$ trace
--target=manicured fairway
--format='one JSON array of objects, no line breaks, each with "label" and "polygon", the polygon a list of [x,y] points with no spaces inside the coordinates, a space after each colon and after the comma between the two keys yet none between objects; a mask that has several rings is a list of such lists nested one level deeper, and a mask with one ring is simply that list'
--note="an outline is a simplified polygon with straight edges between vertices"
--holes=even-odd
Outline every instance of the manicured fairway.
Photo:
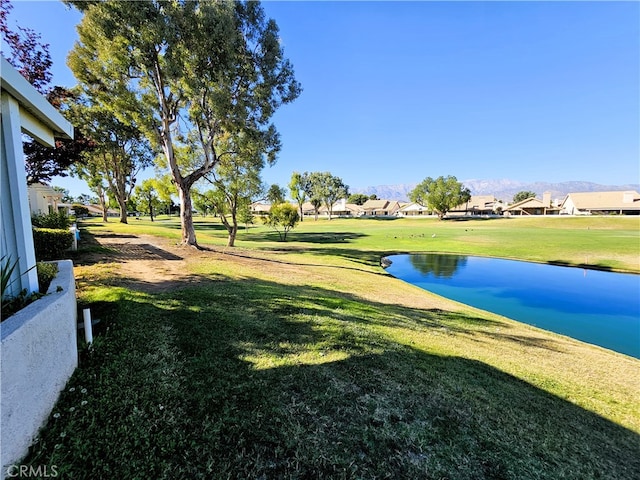
[{"label": "manicured fairway", "polygon": [[[579,264],[592,263],[600,267],[638,271],[639,219],[620,218],[441,221],[428,219],[304,221],[284,244],[262,225],[240,234],[236,249],[225,248],[221,225],[206,219],[198,223],[198,238],[206,251],[174,246],[180,229],[174,220],[151,223],[142,219],[131,225],[83,224],[84,249],[75,259],[80,306],[90,306],[101,322],[93,348],[82,352],[81,362],[27,460],[33,465],[57,465],[61,478],[400,478],[412,479],[635,478],[640,470],[640,361],[443,299],[389,277],[379,264],[381,254],[396,252],[449,251]],[[142,246],[154,241],[165,259],[137,259],[122,248],[136,237],[152,233],[160,236],[137,239]],[[90,243],[110,237],[111,246]]]}]

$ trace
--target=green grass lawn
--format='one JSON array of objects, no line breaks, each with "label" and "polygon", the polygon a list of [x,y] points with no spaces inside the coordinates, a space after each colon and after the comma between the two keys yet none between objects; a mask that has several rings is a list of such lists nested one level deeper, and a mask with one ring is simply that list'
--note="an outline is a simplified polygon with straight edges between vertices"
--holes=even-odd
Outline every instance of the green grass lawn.
[{"label": "green grass lawn", "polygon": [[[111,250],[89,247],[76,258],[79,301],[102,320],[93,347],[82,351],[81,362],[26,461],[33,465],[57,465],[60,479],[107,478],[241,478],[574,479],[635,479],[640,469],[640,361],[443,299],[389,277],[378,265],[381,254],[432,251],[467,253],[599,267],[639,272],[639,219],[615,218],[511,219],[445,222],[430,219],[306,221],[292,232],[287,243],[277,242],[277,235],[258,225],[240,233],[236,249],[225,248],[225,233],[217,223],[205,219],[198,222],[198,240],[208,251],[183,250],[187,270],[198,281],[150,294],[119,274],[119,266]],[[83,234],[155,234],[168,245],[179,238],[179,226],[173,218],[152,223],[141,219],[129,225],[85,223]],[[100,263],[82,261],[85,254],[102,255]]]}]

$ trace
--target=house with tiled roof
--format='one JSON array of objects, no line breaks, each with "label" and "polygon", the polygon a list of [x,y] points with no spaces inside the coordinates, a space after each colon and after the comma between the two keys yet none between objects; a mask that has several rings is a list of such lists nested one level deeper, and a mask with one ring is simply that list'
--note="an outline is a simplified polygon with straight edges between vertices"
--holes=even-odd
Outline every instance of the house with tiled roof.
[{"label": "house with tiled roof", "polygon": [[505,215],[559,215],[561,208],[551,204],[551,192],[544,192],[542,200],[532,197],[510,205],[502,210]]},{"label": "house with tiled roof", "polygon": [[[89,204],[83,206],[88,210],[88,215],[93,216],[103,216],[103,210],[101,206],[96,204]],[[111,208],[107,208],[107,217],[119,217],[120,215],[119,210]]]},{"label": "house with tiled roof", "polygon": [[[342,199],[335,202],[332,206],[331,215],[339,217],[357,217],[361,216],[364,212],[363,208],[360,205],[348,203],[347,204],[346,199]],[[319,208],[319,214],[326,216],[330,215],[329,214],[329,210],[324,205]],[[313,206],[310,207],[313,209]]]},{"label": "house with tiled roof", "polygon": [[414,202],[408,203],[402,203],[399,210],[398,209],[397,215],[402,216],[425,216],[431,214],[428,208],[418,203]]},{"label": "house with tiled roof", "polygon": [[488,215],[500,212],[503,208],[503,204],[492,195],[472,195],[469,200],[453,208],[447,212],[447,216],[472,215]]},{"label": "house with tiled roof", "polygon": [[363,214],[367,216],[392,216],[396,214],[400,208],[400,204],[398,201],[388,200],[367,200],[362,206]]},{"label": "house with tiled roof", "polygon": [[608,214],[640,215],[640,194],[636,191],[606,191],[604,192],[585,192],[571,193],[567,194],[560,207],[563,213],[571,215]]},{"label": "house with tiled roof", "polygon": [[271,205],[259,202],[253,202],[250,206],[251,213],[254,215],[258,215],[263,216],[268,215],[270,211]]}]

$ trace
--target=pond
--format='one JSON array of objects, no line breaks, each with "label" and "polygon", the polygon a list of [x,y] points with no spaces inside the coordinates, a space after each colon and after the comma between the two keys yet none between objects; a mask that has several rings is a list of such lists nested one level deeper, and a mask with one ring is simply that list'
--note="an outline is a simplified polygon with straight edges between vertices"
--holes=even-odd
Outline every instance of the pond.
[{"label": "pond", "polygon": [[432,254],[396,255],[387,257],[392,263],[385,269],[395,277],[442,296],[519,321],[632,356],[640,359],[640,275],[609,272],[501,259],[458,255]]}]

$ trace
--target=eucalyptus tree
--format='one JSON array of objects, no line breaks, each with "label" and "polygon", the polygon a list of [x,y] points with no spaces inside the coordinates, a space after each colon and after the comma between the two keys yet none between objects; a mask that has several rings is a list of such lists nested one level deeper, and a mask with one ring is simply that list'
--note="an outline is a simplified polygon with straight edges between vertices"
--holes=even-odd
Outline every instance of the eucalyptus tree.
[{"label": "eucalyptus tree", "polygon": [[[278,107],[297,98],[301,89],[279,42],[277,24],[266,17],[259,2],[189,1],[156,1],[124,2],[111,0],[102,2],[70,1],[85,14],[78,28],[79,39],[69,57],[69,64],[80,83],[94,94],[108,100],[116,115],[133,119],[146,133],[149,139],[162,150],[179,193],[183,244],[197,245],[192,215],[191,187],[199,180],[211,172],[224,156],[235,153],[222,150],[220,139],[225,136],[243,134],[257,139],[269,162],[273,163],[280,148],[279,136],[271,119]],[[186,169],[177,161],[176,148],[186,145],[199,152],[199,162]]]},{"label": "eucalyptus tree", "polygon": [[291,194],[291,198],[296,201],[298,205],[300,221],[303,222],[303,204],[306,202],[309,188],[309,179],[307,173],[302,174],[298,172],[293,172],[288,186]]},{"label": "eucalyptus tree", "polygon": [[107,192],[108,186],[102,176],[96,169],[95,165],[90,164],[84,169],[76,171],[76,175],[86,181],[89,188],[96,196],[102,212],[102,222],[108,222],[108,209]]},{"label": "eucalyptus tree", "polygon": [[217,192],[213,190],[202,191],[199,189],[194,187],[192,190],[192,195],[194,208],[201,214],[205,216],[216,213],[216,204],[219,202]]},{"label": "eucalyptus tree", "polygon": [[340,199],[348,197],[348,191],[349,187],[345,185],[341,178],[333,175],[329,172],[312,172],[309,176],[309,193],[312,203],[316,209],[316,219],[319,206],[317,207],[318,202],[326,207],[329,213],[329,221],[332,217],[332,211],[334,203]]},{"label": "eucalyptus tree", "polygon": [[319,210],[323,203],[321,187],[322,183],[322,180],[320,172],[304,172],[303,177],[307,180],[304,184],[305,191],[310,203],[314,208],[314,213],[316,222],[318,219]]},{"label": "eucalyptus tree", "polygon": [[[260,174],[265,162],[259,147],[243,136],[226,139],[231,144],[226,147],[235,153],[221,158],[213,172],[205,177],[215,188],[208,197],[214,205],[215,211],[220,218],[228,233],[227,246],[231,247],[235,245],[241,213],[246,220],[244,213],[255,198],[262,194],[265,189]],[[283,192],[278,192],[281,196]]]},{"label": "eucalyptus tree", "polygon": [[154,178],[150,178],[143,181],[140,185],[135,187],[134,193],[138,204],[138,209],[145,213],[148,213],[152,222],[154,221],[154,212],[158,211],[162,205],[158,185],[158,181]]},{"label": "eucalyptus tree", "polygon": [[435,179],[428,177],[415,187],[409,194],[410,200],[424,206],[426,206],[437,213],[439,219],[443,219],[447,212],[456,206],[466,202],[471,198],[471,193],[462,183],[458,182],[455,176],[439,177]]},{"label": "eucalyptus tree", "polygon": [[136,183],[136,178],[140,171],[153,164],[153,154],[150,144],[139,129],[134,125],[125,123],[119,120],[103,105],[93,104],[88,98],[79,97],[77,102],[69,111],[74,121],[82,125],[83,132],[92,141],[92,148],[83,152],[81,161],[74,164],[73,169],[75,174],[89,180],[93,176],[99,176],[98,184],[105,180],[112,198],[117,202],[120,213],[120,223],[128,223],[127,210],[127,205]]}]

